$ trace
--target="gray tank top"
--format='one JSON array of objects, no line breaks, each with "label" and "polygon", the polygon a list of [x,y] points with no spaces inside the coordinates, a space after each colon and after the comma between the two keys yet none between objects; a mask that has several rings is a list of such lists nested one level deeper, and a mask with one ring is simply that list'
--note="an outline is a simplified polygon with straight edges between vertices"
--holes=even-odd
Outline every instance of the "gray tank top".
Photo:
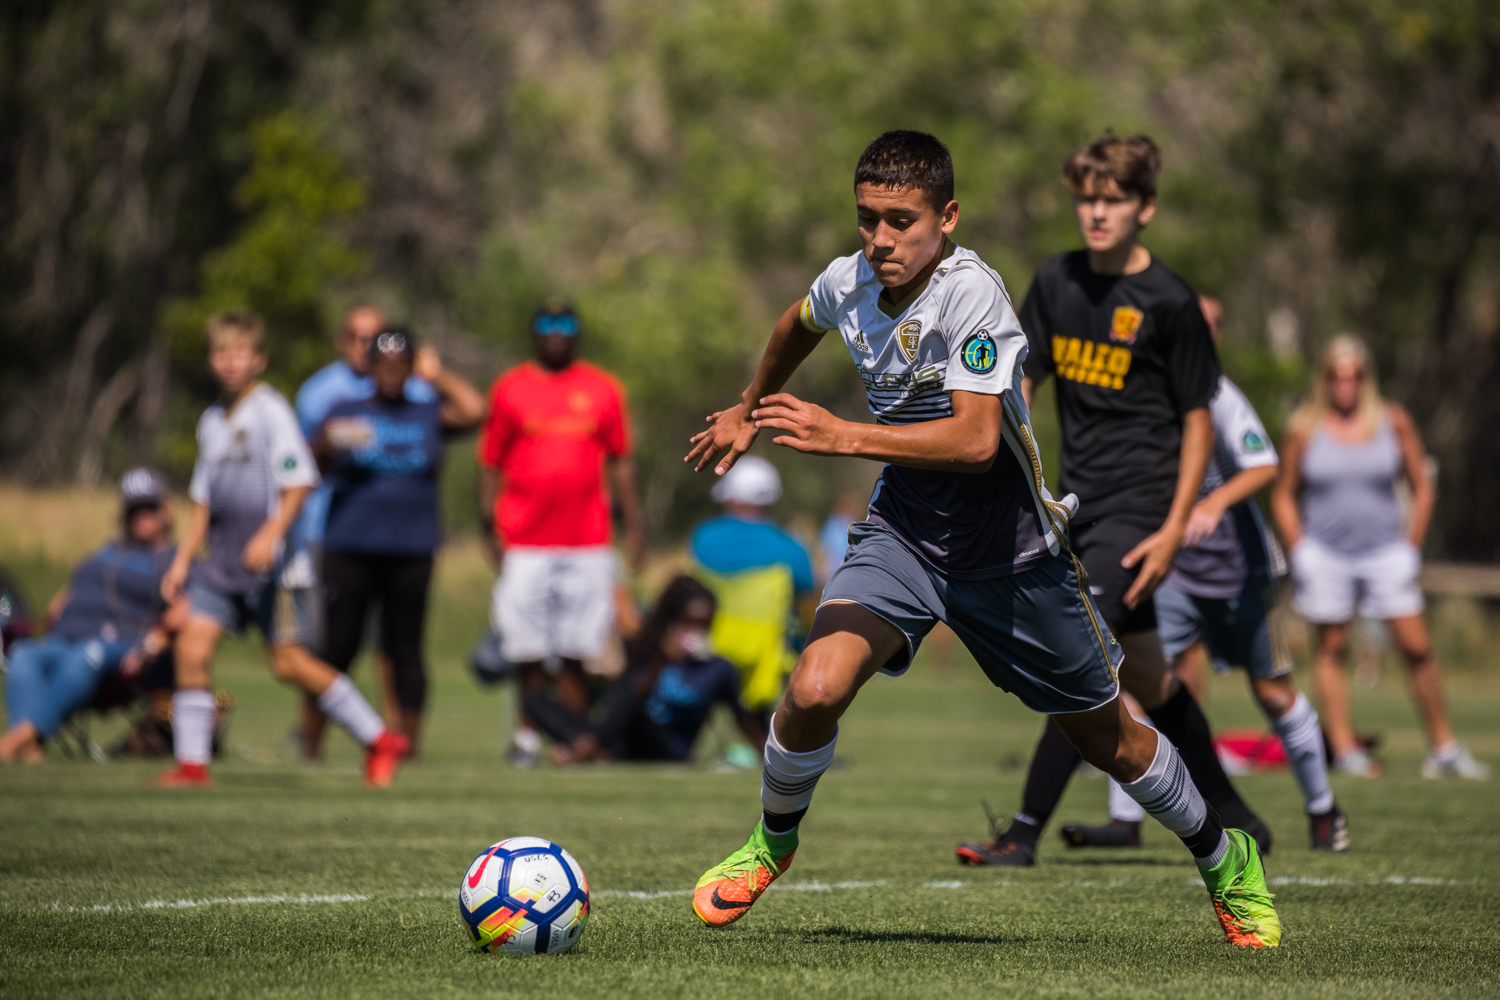
[{"label": "gray tank top", "polygon": [[1350,554],[1368,553],[1403,538],[1402,516],[1394,487],[1403,467],[1399,445],[1389,420],[1382,420],[1374,437],[1366,443],[1351,446],[1337,440],[1321,427],[1314,434],[1301,460],[1301,507],[1306,536],[1339,552]]}]

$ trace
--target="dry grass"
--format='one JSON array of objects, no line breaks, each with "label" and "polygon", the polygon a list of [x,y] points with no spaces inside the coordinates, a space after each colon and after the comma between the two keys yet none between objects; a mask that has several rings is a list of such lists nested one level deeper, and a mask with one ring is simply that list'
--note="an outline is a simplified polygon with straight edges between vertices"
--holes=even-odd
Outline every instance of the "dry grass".
[{"label": "dry grass", "polygon": [[40,490],[5,484],[0,486],[0,560],[44,560],[70,564],[95,549],[118,530],[119,498],[112,492],[75,489],[56,489]]}]

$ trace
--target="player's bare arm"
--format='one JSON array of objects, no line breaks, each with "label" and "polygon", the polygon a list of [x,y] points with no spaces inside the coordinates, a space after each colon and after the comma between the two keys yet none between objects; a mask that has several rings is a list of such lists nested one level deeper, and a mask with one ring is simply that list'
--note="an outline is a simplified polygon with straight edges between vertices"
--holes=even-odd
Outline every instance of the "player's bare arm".
[{"label": "player's bare arm", "polygon": [[246,544],[242,552],[242,561],[246,568],[256,572],[264,572],[270,569],[276,557],[277,548],[296,519],[307,496],[311,491],[311,487],[300,486],[283,489],[277,510],[255,533]]},{"label": "player's bare arm", "polygon": [[1122,559],[1122,565],[1128,568],[1140,565],[1136,579],[1124,597],[1125,606],[1134,608],[1155,590],[1168,574],[1185,537],[1188,520],[1200,490],[1214,442],[1214,429],[1207,406],[1191,410],[1183,415],[1183,427],[1177,488],[1167,520],[1160,529],[1145,539]]},{"label": "player's bare arm", "polygon": [[645,562],[646,546],[636,481],[634,460],[627,456],[606,458],[606,469],[612,495],[619,502],[625,543],[630,565],[633,571],[639,572]]},{"label": "player's bare arm", "polygon": [[694,463],[695,473],[717,461],[714,472],[723,476],[750,447],[759,433],[750,414],[761,398],[778,392],[798,367],[814,350],[825,335],[808,329],[799,319],[803,301],[799,299],[787,309],[774,328],[754,378],[742,395],[741,402],[725,410],[712,413],[706,418],[710,427],[691,438],[693,447],[683,461]]},{"label": "player's bare arm", "polygon": [[1285,434],[1279,450],[1281,459],[1280,473],[1272,492],[1270,506],[1275,524],[1288,551],[1295,547],[1303,536],[1303,528],[1297,497],[1300,490],[1300,472],[1302,456],[1307,446],[1308,437],[1302,428],[1294,425]]},{"label": "player's bare arm", "polygon": [[1278,465],[1272,464],[1242,470],[1194,506],[1190,514],[1184,538],[1184,545],[1196,545],[1212,534],[1231,507],[1254,496],[1274,482],[1278,472]]},{"label": "player's bare arm", "polygon": [[953,472],[982,473],[992,466],[999,446],[1002,417],[1001,396],[957,390],[951,393],[953,417],[899,426],[878,425],[842,420],[820,406],[802,401],[785,392],[765,397],[751,415],[756,428],[781,432],[771,442],[809,454],[856,457],[911,467]]},{"label": "player's bare arm", "polygon": [[207,536],[209,524],[209,511],[206,505],[195,502],[191,515],[172,562],[163,576],[161,587],[163,598],[170,604],[177,601],[186,582],[194,558],[201,549]]}]

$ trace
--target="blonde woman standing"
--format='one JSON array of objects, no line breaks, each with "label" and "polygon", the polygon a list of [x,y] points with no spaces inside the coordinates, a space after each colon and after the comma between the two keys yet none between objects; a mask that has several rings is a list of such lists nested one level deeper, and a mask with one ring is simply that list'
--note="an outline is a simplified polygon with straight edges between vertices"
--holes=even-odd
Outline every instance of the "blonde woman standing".
[{"label": "blonde woman standing", "polygon": [[[1349,623],[1357,612],[1385,620],[1409,670],[1411,689],[1431,746],[1420,772],[1426,777],[1486,778],[1488,771],[1454,737],[1426,622],[1418,577],[1421,563],[1420,548],[1430,522],[1434,500],[1423,444],[1408,412],[1380,396],[1365,345],[1347,334],[1329,342],[1317,366],[1310,399],[1294,414],[1282,445],[1282,472],[1272,494],[1272,512],[1290,554],[1294,611],[1318,627],[1315,679],[1337,771],[1372,777],[1380,770],[1354,738],[1349,687],[1344,673]],[[1403,476],[1410,487],[1411,502],[1404,528],[1395,485]]]}]

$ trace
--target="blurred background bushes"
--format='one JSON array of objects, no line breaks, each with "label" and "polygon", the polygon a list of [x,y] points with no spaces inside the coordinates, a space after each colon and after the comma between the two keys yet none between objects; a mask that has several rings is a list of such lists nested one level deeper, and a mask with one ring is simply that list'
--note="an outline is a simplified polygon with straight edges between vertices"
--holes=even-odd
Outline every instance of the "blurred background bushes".
[{"label": "blurred background bushes", "polygon": [[[586,317],[585,354],[619,373],[632,393],[649,530],[664,545],[707,510],[707,485],[680,466],[686,438],[742,389],[771,323],[833,256],[855,250],[850,174],[860,148],[887,127],[929,128],[953,147],[963,214],[957,238],[998,268],[1018,301],[1040,259],[1077,243],[1058,167],[1072,149],[1105,128],[1149,131],[1164,148],[1163,207],[1147,243],[1190,282],[1227,303],[1224,363],[1276,428],[1304,389],[1308,361],[1324,339],[1347,328],[1372,340],[1385,389],[1415,412],[1442,467],[1433,554],[1490,561],[1500,555],[1500,438],[1485,430],[1499,417],[1500,299],[1500,8],[1473,0],[1216,4],[1198,0],[933,0],[668,0],[664,3],[416,0],[8,2],[0,14],[0,473],[24,483],[94,482],[145,459],[186,476],[196,415],[211,397],[197,330],[212,308],[254,307],[272,320],[272,382],[285,391],[330,357],[341,311],[369,300],[412,324],[465,373],[482,382],[526,354],[525,318],[541,295],[569,295]],[[761,444],[788,476],[786,509],[820,514],[839,490],[867,488],[874,468],[780,454]],[[826,343],[793,388],[851,418],[863,415],[862,391],[838,343]],[[468,446],[455,446],[450,477],[458,488],[473,480]],[[473,504],[449,491],[450,525],[471,524]],[[1044,400],[1037,418],[1046,451],[1055,456],[1053,412]]]}]

